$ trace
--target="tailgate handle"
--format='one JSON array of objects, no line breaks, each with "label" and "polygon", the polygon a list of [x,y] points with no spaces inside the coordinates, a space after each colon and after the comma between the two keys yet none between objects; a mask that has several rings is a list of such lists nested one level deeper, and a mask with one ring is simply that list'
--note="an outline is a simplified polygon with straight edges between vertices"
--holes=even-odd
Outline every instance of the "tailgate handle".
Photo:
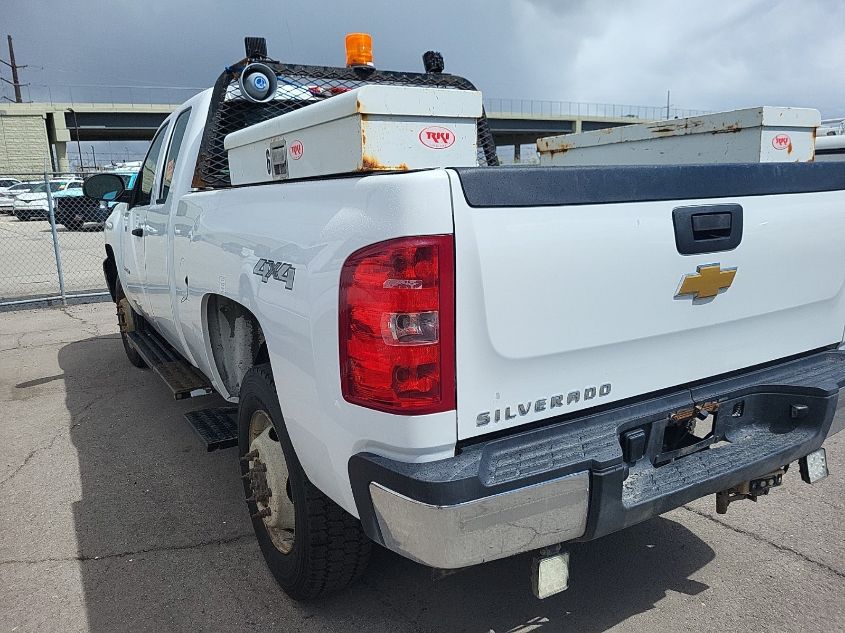
[{"label": "tailgate handle", "polygon": [[742,239],[742,207],[737,204],[717,204],[682,207],[673,209],[673,218],[676,246],[679,253],[685,255],[720,252],[735,249]]},{"label": "tailgate handle", "polygon": [[696,214],[692,215],[692,222],[693,236],[696,241],[704,239],[724,238],[730,236],[731,222],[732,217],[730,213],[710,213],[706,214]]}]

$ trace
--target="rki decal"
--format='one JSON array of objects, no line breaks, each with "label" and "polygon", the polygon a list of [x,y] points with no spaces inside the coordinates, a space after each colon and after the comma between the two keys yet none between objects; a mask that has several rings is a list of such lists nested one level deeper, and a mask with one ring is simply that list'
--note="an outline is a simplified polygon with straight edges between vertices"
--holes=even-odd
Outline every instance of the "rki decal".
[{"label": "rki decal", "polygon": [[290,145],[289,150],[290,155],[293,160],[299,160],[303,156],[304,152],[304,146],[302,142],[298,140],[294,140]]},{"label": "rki decal", "polygon": [[791,140],[789,134],[778,134],[773,137],[772,142],[772,146],[777,150],[784,150],[788,149],[791,145]]},{"label": "rki decal", "polygon": [[422,144],[433,149],[445,149],[453,145],[455,141],[455,134],[447,128],[435,126],[431,126],[423,129],[419,135],[419,139]]}]

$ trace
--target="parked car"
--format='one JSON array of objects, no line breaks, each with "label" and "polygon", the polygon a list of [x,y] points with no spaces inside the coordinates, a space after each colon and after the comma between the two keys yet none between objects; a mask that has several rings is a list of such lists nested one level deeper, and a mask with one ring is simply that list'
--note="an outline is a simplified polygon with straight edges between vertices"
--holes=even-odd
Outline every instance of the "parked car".
[{"label": "parked car", "polygon": [[0,178],[0,192],[6,192],[9,188],[13,186],[21,183],[21,181],[15,178]]},{"label": "parked car", "polygon": [[[14,201],[13,212],[19,221],[28,221],[34,219],[48,219],[47,185],[42,181],[29,192],[20,194]],[[68,189],[82,191],[82,180],[77,179],[71,180],[58,179],[49,181],[50,192],[54,194]]]},{"label": "parked car", "polygon": [[[105,221],[116,203],[102,201],[86,197],[81,188],[74,186],[53,194],[55,219],[56,225],[62,225],[69,230],[79,230],[88,226],[95,228],[102,228]],[[111,172],[121,177],[127,190],[133,189],[138,170],[133,171],[117,171]]]},{"label": "parked car", "polygon": [[0,213],[9,214],[13,213],[14,202],[17,197],[22,194],[31,192],[34,188],[43,183],[43,181],[30,181],[13,185],[4,191],[0,192]]}]

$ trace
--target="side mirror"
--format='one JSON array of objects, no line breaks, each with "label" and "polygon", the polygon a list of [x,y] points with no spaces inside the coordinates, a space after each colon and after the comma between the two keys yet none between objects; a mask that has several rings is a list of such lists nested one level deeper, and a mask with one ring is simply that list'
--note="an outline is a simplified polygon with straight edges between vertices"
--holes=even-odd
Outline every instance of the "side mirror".
[{"label": "side mirror", "polygon": [[83,192],[86,197],[109,202],[128,202],[126,194],[127,192],[122,178],[119,175],[106,173],[93,175],[85,180],[83,186]]}]

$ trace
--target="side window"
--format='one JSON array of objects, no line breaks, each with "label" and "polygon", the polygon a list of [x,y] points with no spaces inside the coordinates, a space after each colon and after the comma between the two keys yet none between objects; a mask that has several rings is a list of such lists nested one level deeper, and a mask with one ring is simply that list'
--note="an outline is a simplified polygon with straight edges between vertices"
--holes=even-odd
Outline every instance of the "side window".
[{"label": "side window", "polygon": [[180,113],[175,123],[165,164],[162,180],[161,201],[163,202],[168,198],[173,178],[175,168],[189,119],[191,110],[188,109]]},{"label": "side window", "polygon": [[140,177],[141,183],[137,194],[135,198],[133,206],[138,206],[149,205],[151,201],[151,196],[157,172],[157,166],[167,127],[162,127],[154,139],[151,145],[146,158],[140,170]]}]

